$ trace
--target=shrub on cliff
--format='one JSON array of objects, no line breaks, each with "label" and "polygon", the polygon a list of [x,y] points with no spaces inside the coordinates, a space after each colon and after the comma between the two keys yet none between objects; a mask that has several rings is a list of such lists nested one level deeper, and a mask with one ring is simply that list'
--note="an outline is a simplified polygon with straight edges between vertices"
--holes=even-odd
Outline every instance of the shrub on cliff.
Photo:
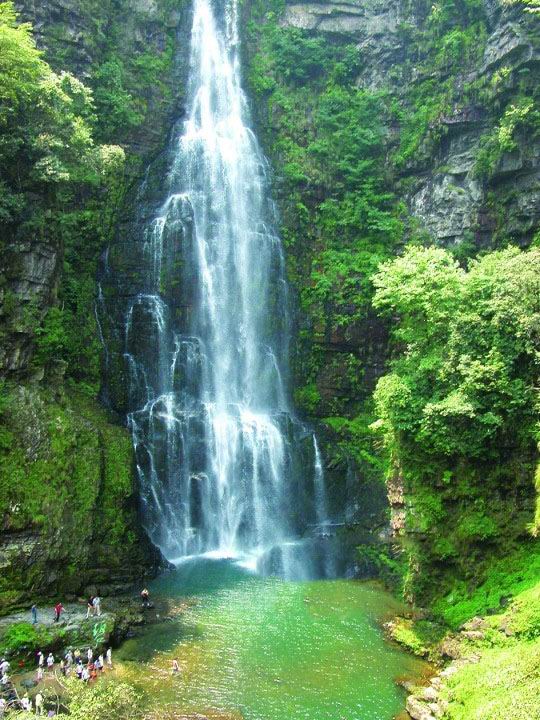
[{"label": "shrub on cliff", "polygon": [[[0,276],[0,284],[8,284],[2,304],[2,326],[0,332],[9,335],[23,332],[31,337],[40,326],[47,303],[33,296],[34,290],[30,289],[20,297],[21,289],[11,290],[6,278],[13,276],[19,260],[20,249],[40,242],[54,258],[53,251],[64,256],[65,281],[61,291],[61,306],[55,309],[39,331],[39,350],[36,361],[40,366],[56,360],[65,360],[76,379],[88,379],[97,384],[99,365],[99,353],[93,310],[95,265],[121,192],[124,151],[117,147],[94,143],[95,108],[91,91],[69,72],[54,73],[37,49],[30,24],[19,24],[13,2],[0,2],[0,221],[3,231],[0,241],[0,251],[6,261],[7,277]],[[77,273],[70,266],[76,263]]]},{"label": "shrub on cliff", "polygon": [[503,544],[506,553],[517,538],[525,536],[533,521],[535,440],[538,420],[538,373],[540,361],[540,251],[510,248],[484,256],[463,269],[448,252],[435,248],[410,247],[402,257],[383,264],[374,279],[376,309],[393,317],[395,358],[390,373],[379,381],[375,394],[379,423],[409,498],[405,528],[414,534],[433,536],[433,542],[412,544],[411,581],[420,596],[444,591],[444,584],[429,583],[421,567],[435,567],[440,574],[453,564],[455,574],[473,577],[475,583],[481,582],[488,557]]}]

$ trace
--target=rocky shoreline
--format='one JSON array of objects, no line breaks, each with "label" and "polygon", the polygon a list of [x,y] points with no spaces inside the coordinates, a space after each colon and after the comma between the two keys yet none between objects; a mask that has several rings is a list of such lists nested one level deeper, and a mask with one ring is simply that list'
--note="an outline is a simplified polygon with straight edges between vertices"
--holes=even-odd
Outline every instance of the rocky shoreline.
[{"label": "rocky shoreline", "polygon": [[21,673],[34,667],[35,654],[38,650],[56,653],[61,658],[69,648],[82,650],[90,648],[99,653],[109,647],[117,647],[125,640],[132,637],[138,627],[165,622],[170,618],[168,604],[162,600],[157,601],[153,607],[146,609],[142,608],[140,600],[131,594],[114,598],[106,598],[103,603],[103,611],[101,615],[87,617],[86,601],[82,600],[64,604],[65,610],[59,622],[54,622],[53,606],[38,607],[38,623],[32,624],[30,612],[26,611],[14,613],[0,618],[0,652],[2,656],[17,663]]},{"label": "rocky shoreline", "polygon": [[532,714],[524,714],[527,718],[539,717],[534,692],[527,692],[527,688],[540,674],[538,663],[540,649],[537,643],[540,591],[537,586],[517,596],[505,609],[483,616],[476,616],[462,624],[457,631],[426,619],[421,613],[417,616],[395,618],[385,624],[384,629],[389,639],[400,644],[416,655],[429,661],[437,670],[423,685],[416,685],[406,680],[400,683],[407,691],[406,712],[399,720],[450,720],[467,715],[455,712],[471,701],[471,695],[478,696],[484,702],[503,703],[510,708],[521,703],[524,713],[528,711],[528,704],[535,708]]}]

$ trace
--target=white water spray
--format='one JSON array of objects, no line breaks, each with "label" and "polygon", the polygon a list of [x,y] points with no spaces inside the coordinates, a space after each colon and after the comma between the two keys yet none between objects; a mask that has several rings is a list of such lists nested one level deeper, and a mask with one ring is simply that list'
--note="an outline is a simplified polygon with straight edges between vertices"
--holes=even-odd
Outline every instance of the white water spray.
[{"label": "white water spray", "polygon": [[[130,424],[134,440],[144,503],[144,515],[150,535],[170,560],[205,553],[258,559],[259,569],[292,577],[308,577],[324,573],[325,563],[314,558],[313,546],[304,540],[312,527],[328,519],[321,456],[313,433],[296,420],[287,400],[288,339],[290,335],[283,256],[268,187],[267,164],[250,126],[248,106],[241,85],[238,29],[238,0],[194,0],[187,118],[175,144],[167,183],[168,195],[144,230],[145,288],[135,295],[126,309],[124,330],[125,362],[130,378]],[[189,302],[163,292],[163,278],[176,272],[184,290],[189,285]]]}]

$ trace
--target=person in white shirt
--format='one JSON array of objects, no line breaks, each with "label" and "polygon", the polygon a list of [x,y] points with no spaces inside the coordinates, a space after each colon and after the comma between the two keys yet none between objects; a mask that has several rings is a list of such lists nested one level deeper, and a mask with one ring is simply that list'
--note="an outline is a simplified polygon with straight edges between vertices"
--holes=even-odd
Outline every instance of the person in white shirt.
[{"label": "person in white shirt", "polygon": [[107,664],[109,668],[112,668],[112,649],[110,648],[108,648],[106,654],[106,656]]},{"label": "person in white shirt", "polygon": [[93,602],[94,614],[98,615],[99,617],[101,614],[101,599],[99,596],[95,596],[97,597],[94,597]]},{"label": "person in white shirt", "polygon": [[36,715],[42,715],[44,707],[44,700],[43,695],[39,691],[35,697],[35,703]]},{"label": "person in white shirt", "polygon": [[54,666],[55,660],[53,655],[51,654],[53,653],[49,653],[49,654],[46,661],[48,670],[52,670]]},{"label": "person in white shirt", "polygon": [[92,648],[88,648],[87,655],[88,662],[91,663],[93,659],[93,652]]}]

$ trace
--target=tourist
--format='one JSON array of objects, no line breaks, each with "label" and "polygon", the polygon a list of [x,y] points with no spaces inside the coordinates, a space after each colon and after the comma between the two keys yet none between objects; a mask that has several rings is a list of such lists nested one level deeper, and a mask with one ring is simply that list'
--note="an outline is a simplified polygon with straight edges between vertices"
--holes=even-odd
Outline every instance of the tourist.
[{"label": "tourist", "polygon": [[66,665],[64,659],[61,659],[60,664],[60,671],[63,676],[66,676]]},{"label": "tourist", "polygon": [[40,691],[36,695],[34,700],[35,704],[36,715],[42,715],[44,707],[44,700],[43,696]]},{"label": "tourist", "polygon": [[81,654],[79,649],[75,649],[74,654],[74,656],[75,662],[79,663],[81,659]]},{"label": "tourist", "polygon": [[65,609],[60,601],[55,605],[54,612],[54,622],[59,622],[59,621],[61,617],[61,613],[66,610]]},{"label": "tourist", "polygon": [[3,718],[5,714],[7,704],[5,699],[4,698],[0,698],[0,718]]},{"label": "tourist", "polygon": [[97,660],[96,665],[98,670],[102,672],[103,672],[104,668],[105,662],[103,654],[100,654]]},{"label": "tourist", "polygon": [[88,663],[91,663],[93,659],[93,649],[88,647],[87,656]]},{"label": "tourist", "polygon": [[150,606],[149,596],[149,592],[146,588],[141,591],[142,604],[143,608],[149,608]]},{"label": "tourist", "polygon": [[48,671],[52,671],[54,668],[55,659],[52,653],[53,652],[50,652],[46,659],[47,667]]},{"label": "tourist", "polygon": [[4,658],[3,657],[0,663],[0,675],[2,675],[9,672],[10,668],[10,663]]},{"label": "tourist", "polygon": [[95,596],[93,599],[93,603],[94,613],[95,615],[100,616],[101,614],[101,600],[99,596]]},{"label": "tourist", "polygon": [[69,649],[65,656],[66,666],[66,667],[70,668],[73,664],[73,660],[74,660],[72,651],[70,650]]},{"label": "tourist", "polygon": [[172,673],[174,674],[178,674],[180,671],[180,669],[178,661],[175,658],[172,663]]},{"label": "tourist", "polygon": [[31,608],[31,612],[32,624],[36,624],[38,623],[37,612],[37,607],[34,603]]},{"label": "tourist", "polygon": [[37,654],[37,660],[39,668],[44,666],[44,655],[40,649]]},{"label": "tourist", "polygon": [[90,676],[90,680],[96,680],[97,678],[97,671],[96,664],[91,662],[88,666],[88,671]]},{"label": "tourist", "polygon": [[94,615],[94,596],[90,596],[87,603],[87,613],[86,617],[87,619],[92,615]]},{"label": "tourist", "polygon": [[2,675],[0,682],[1,682],[2,686],[6,687],[10,682],[10,679],[7,673],[6,673]]},{"label": "tourist", "polygon": [[108,667],[112,669],[113,664],[112,661],[112,649],[109,647],[107,650],[106,655],[106,659]]},{"label": "tourist", "polygon": [[87,667],[83,667],[82,669],[82,673],[81,678],[83,681],[84,682],[88,683],[90,679],[90,673]]},{"label": "tourist", "polygon": [[31,712],[32,708],[32,703],[27,693],[21,700],[21,706],[23,710],[27,712]]},{"label": "tourist", "polygon": [[36,681],[38,684],[43,681],[44,673],[43,668],[42,666],[38,666],[36,678]]},{"label": "tourist", "polygon": [[84,669],[82,663],[78,663],[75,670],[77,677],[79,680],[82,679],[83,669]]}]

